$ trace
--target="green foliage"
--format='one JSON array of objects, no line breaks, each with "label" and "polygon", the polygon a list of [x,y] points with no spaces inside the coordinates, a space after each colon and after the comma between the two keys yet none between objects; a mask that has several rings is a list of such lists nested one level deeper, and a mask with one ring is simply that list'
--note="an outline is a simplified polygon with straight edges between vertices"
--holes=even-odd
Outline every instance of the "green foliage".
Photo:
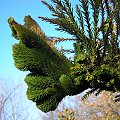
[{"label": "green foliage", "polygon": [[28,88],[27,93],[28,99],[32,100],[32,101],[36,102],[38,108],[46,112],[50,111],[48,110],[52,110],[56,109],[57,106],[60,100],[65,96],[64,91],[61,86],[62,85],[58,84],[58,81],[46,76],[42,76],[37,74],[32,74],[34,73],[27,75],[25,79],[26,84],[27,82]]},{"label": "green foliage", "polygon": [[[41,31],[41,32],[40,36],[38,33],[34,32],[35,28],[31,30],[31,27],[25,19],[26,22],[24,26],[19,24],[15,22],[13,18],[10,18],[8,21],[14,37],[20,40],[21,41],[17,44],[13,45],[12,49],[13,51],[13,57],[15,62],[15,66],[19,69],[23,71],[28,71],[32,72],[27,76],[26,75],[25,82],[27,83],[28,87],[27,93],[28,99],[32,100],[32,101],[36,102],[38,108],[39,108],[43,111],[47,112],[56,108],[58,104],[65,95],[65,92],[60,82],[59,81],[60,76],[65,73],[67,75],[71,74],[70,73],[70,68],[72,64],[65,56],[60,53],[54,48],[49,45],[47,37],[41,37],[43,36],[41,29],[38,30]],[[30,21],[33,20],[30,16],[24,18],[30,19]],[[33,21],[33,22],[32,26],[35,21]]]},{"label": "green foliage", "polygon": [[74,95],[75,91],[76,91],[76,87],[74,83],[73,79],[68,76],[63,74],[62,76],[61,74],[60,81],[60,82],[62,86],[66,93],[66,95]]},{"label": "green foliage", "polygon": [[39,26],[30,16],[25,16],[24,20],[26,24],[22,25],[15,22],[13,18],[9,18],[8,22],[12,31],[12,33],[15,38],[21,41],[17,44],[13,45],[13,55],[16,67],[23,71],[29,71],[32,73],[26,77],[25,80],[28,85],[28,89],[27,94],[28,98],[36,103],[37,107],[41,109],[42,111],[47,112],[55,109],[60,101],[67,95],[74,95],[80,93],[86,89],[91,88],[91,89],[85,96],[89,95],[93,92],[97,90],[97,94],[103,90],[111,91],[113,92],[120,91],[120,49],[119,45],[120,37],[120,2],[117,0],[100,0],[102,1],[94,0],[79,0],[79,2],[76,6],[76,16],[73,14],[75,13],[69,0],[51,0],[54,5],[51,5],[45,1],[42,1],[43,4],[47,6],[52,13],[53,18],[43,17],[39,17],[44,21],[48,22],[57,26],[57,30],[66,32],[73,36],[75,41],[74,45],[74,61],[72,62],[70,61],[53,46],[52,42],[49,41]]},{"label": "green foliage", "polygon": [[116,0],[117,1],[114,1],[110,0],[111,1],[104,0],[100,1],[96,0],[79,0],[79,4],[76,6],[77,20],[75,15],[74,17],[74,12],[70,2],[67,0],[62,1],[62,0],[57,1],[55,0],[51,0],[54,5],[49,5],[46,1],[42,1],[42,3],[46,5],[52,13],[53,17],[55,18],[40,17],[42,16],[38,17],[47,22],[54,24],[58,26],[57,30],[63,31],[68,33],[72,35],[76,38],[76,43],[74,43],[75,54],[74,61],[74,65],[71,69],[71,73],[73,76],[76,85],[80,85],[83,86],[87,84],[88,88],[94,88],[95,90],[99,89],[100,91],[103,90],[109,90],[114,92],[120,90],[120,75],[119,71],[120,71],[119,65],[120,59],[119,36],[120,30],[120,14],[119,16],[120,8],[120,2]]}]

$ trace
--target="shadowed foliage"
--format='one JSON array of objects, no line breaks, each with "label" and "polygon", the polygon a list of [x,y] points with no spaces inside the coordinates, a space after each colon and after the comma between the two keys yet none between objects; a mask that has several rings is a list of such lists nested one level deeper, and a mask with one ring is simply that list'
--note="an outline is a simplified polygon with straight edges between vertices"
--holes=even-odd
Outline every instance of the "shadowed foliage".
[{"label": "shadowed foliage", "polygon": [[[57,30],[66,32],[74,36],[74,58],[73,62],[69,61],[65,56],[56,49],[52,43],[45,35],[41,29],[35,21],[29,16],[25,16],[24,23],[26,24],[22,25],[18,24],[13,18],[9,18],[8,22],[12,31],[13,36],[17,39],[19,39],[19,43],[14,45],[13,46],[13,57],[17,68],[23,71],[30,71],[30,74],[26,76],[25,81],[28,86],[27,95],[29,99],[35,102],[38,108],[45,112],[56,109],[59,102],[67,95],[74,95],[79,93],[89,88],[91,88],[84,97],[85,98],[90,94],[97,90],[97,94],[104,90],[115,92],[120,91],[120,49],[119,45],[120,31],[120,2],[117,0],[112,1],[104,0],[79,0],[78,5],[76,5],[76,12],[77,18],[74,14],[74,11],[69,0],[51,0],[54,5],[51,5],[45,1],[41,2],[48,7],[50,11],[52,11],[53,18],[43,17],[40,16],[41,19],[57,26]],[[89,15],[91,11],[91,16]]]}]

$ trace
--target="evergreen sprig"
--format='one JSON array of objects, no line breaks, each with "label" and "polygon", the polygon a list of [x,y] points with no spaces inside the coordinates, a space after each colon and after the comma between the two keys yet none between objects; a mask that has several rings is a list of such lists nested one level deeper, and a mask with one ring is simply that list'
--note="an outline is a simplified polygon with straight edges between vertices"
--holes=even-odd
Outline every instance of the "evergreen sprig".
[{"label": "evergreen sprig", "polygon": [[72,65],[71,61],[68,60],[63,54],[59,53],[57,49],[49,44],[49,41],[45,35],[38,26],[38,24],[29,16],[25,16],[25,24],[23,25],[18,24],[13,18],[9,18],[8,22],[12,31],[13,36],[19,40],[18,44],[13,45],[12,49],[13,51],[13,56],[15,63],[15,65],[19,70],[24,71],[28,71],[31,73],[30,74],[26,76],[25,81],[28,85],[27,94],[28,99],[29,99],[35,102],[38,108],[45,112],[56,109],[57,106],[62,99],[66,95],[66,91],[63,87],[59,80],[62,74],[70,75],[70,68]]},{"label": "evergreen sprig", "polygon": [[[119,60],[115,61],[117,62],[111,61],[113,60],[115,56],[119,56],[120,52],[119,41],[119,33],[120,19],[119,15],[120,11],[120,2],[117,0],[116,1],[110,0],[111,1],[103,0],[100,1],[96,0],[79,0],[79,4],[76,7],[77,18],[73,15],[75,12],[72,7],[68,0],[61,0],[57,1],[52,0],[55,10],[59,9],[60,13],[58,11],[58,15],[59,14],[63,12],[62,16],[58,16],[53,19],[57,19],[58,20],[54,23],[61,29],[57,29],[67,32],[65,28],[68,24],[68,29],[74,31],[79,30],[77,35],[70,32],[68,32],[68,33],[75,36],[76,42],[75,44],[74,42],[74,52],[75,50],[74,65],[76,65],[72,68],[72,73],[74,76],[75,83],[79,84],[80,86],[83,81],[84,80],[86,84],[88,83],[90,84],[89,88],[95,88],[95,90],[99,89],[100,91],[104,89],[114,91],[119,90],[119,88],[116,84],[120,84],[120,77],[119,73],[116,74],[114,73],[117,69],[119,72]],[[39,17],[43,20],[54,24],[51,18]],[[105,78],[100,78],[103,74],[107,76],[107,74],[109,78],[106,78],[105,86],[103,83],[104,79]],[[103,71],[102,65],[103,67],[106,63],[106,67],[111,66],[108,71]],[[116,83],[115,82],[113,86],[112,80],[115,81],[111,78],[114,78]],[[70,22],[67,21],[67,18],[69,18]],[[73,24],[74,22],[74,27],[72,26]],[[75,27],[75,26],[79,26],[80,27]],[[115,63],[115,66],[112,64]],[[52,11],[51,8],[50,11]],[[109,74],[107,73],[110,72]]]},{"label": "evergreen sprig", "polygon": [[61,53],[54,47],[54,45],[43,32],[37,23],[29,16],[24,17],[25,24],[23,25],[18,24],[13,18],[9,18],[8,22],[12,31],[12,35],[19,40],[18,44],[13,45],[13,57],[17,68],[23,71],[30,71],[30,74],[26,76],[25,81],[28,85],[27,94],[27,98],[35,102],[38,108],[45,112],[47,112],[51,110],[55,110],[61,100],[67,95],[75,95],[80,93],[89,88],[90,89],[84,97],[85,98],[95,91],[97,90],[97,95],[103,90],[115,92],[119,92],[120,90],[120,42],[120,4],[119,0],[99,0],[79,0],[79,4],[76,6],[76,10],[74,11],[71,4],[69,0],[50,0],[55,5],[52,5],[45,1],[42,1],[43,4],[47,6],[52,13],[53,18],[43,17],[39,16],[42,20],[58,26],[56,29],[62,31],[66,32],[73,36],[74,44],[73,43],[74,49],[74,60],[72,61],[69,60]]},{"label": "evergreen sprig", "polygon": [[55,8],[50,6],[53,6],[49,4],[45,1],[42,1],[42,3],[46,5],[49,9],[49,10],[53,12],[54,13],[52,15],[57,18],[51,18],[43,17],[39,16],[39,18],[41,18],[43,20],[59,26],[60,27],[56,28],[57,30],[64,31],[78,38],[79,39],[80,39],[79,35],[81,32],[76,20],[75,21],[75,16],[73,14],[73,8],[71,6],[70,2],[67,0],[63,1],[59,0],[53,0],[51,1],[55,4]]}]

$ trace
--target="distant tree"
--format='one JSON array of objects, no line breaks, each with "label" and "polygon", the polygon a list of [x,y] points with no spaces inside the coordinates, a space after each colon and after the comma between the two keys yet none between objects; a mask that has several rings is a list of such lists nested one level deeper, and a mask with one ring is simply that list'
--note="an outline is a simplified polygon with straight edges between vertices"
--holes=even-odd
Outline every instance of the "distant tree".
[{"label": "distant tree", "polygon": [[[120,49],[119,45],[120,39],[120,0],[79,0],[79,2],[76,6],[76,12],[74,12],[70,2],[67,0],[51,0],[54,5],[51,5],[45,1],[41,2],[48,7],[50,11],[52,11],[53,18],[43,17],[39,16],[42,20],[58,26],[56,29],[60,31],[66,32],[73,36],[74,44],[74,60],[72,61],[69,60],[61,53],[55,48],[53,43],[47,38],[38,25],[30,16],[26,16],[24,20],[26,24],[21,25],[15,22],[13,18],[9,18],[8,22],[12,31],[12,33],[15,38],[21,41],[17,44],[13,45],[13,55],[16,67],[23,71],[30,71],[30,74],[26,76],[25,81],[28,86],[27,95],[29,99],[35,102],[38,108],[45,112],[55,109],[60,101],[67,95],[74,95],[80,93],[86,89],[91,88],[84,97],[85,98],[90,94],[97,90],[97,94],[104,90],[115,92],[120,91]],[[63,39],[59,41],[67,40]],[[77,15],[75,17],[74,13]]]},{"label": "distant tree", "polygon": [[22,93],[20,93],[22,88],[22,85],[20,84],[15,87],[11,89],[9,84],[9,87],[7,87],[7,86],[0,78],[0,120],[28,120],[30,116],[27,108],[28,108],[26,104],[25,105],[25,101],[22,101]]},{"label": "distant tree", "polygon": [[61,111],[60,111],[56,113],[57,115],[57,119],[60,120],[119,120],[120,118],[120,102],[114,102],[115,98],[113,94],[110,92],[106,91],[102,91],[98,96],[96,96],[93,94],[87,99],[83,101],[80,97],[77,97],[75,100],[76,106],[77,107],[68,109],[64,108],[61,108]]},{"label": "distant tree", "polygon": [[120,102],[115,102],[115,94],[112,93],[107,91],[102,91],[100,95],[96,96],[93,94],[87,99],[83,101],[80,102],[80,106],[78,112],[78,116],[80,117],[79,120],[86,120],[84,119],[89,120],[119,120],[120,118]]}]

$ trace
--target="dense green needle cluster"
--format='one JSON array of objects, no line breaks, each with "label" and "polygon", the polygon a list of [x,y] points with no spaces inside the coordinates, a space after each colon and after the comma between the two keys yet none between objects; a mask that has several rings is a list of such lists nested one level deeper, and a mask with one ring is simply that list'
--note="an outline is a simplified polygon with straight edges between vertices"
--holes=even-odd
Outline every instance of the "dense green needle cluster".
[{"label": "dense green needle cluster", "polygon": [[[13,36],[18,39],[19,39],[19,43],[14,45],[13,46],[13,55],[15,63],[15,66],[19,69],[23,71],[30,71],[30,74],[26,76],[25,80],[28,86],[27,95],[29,99],[35,102],[40,109],[46,112],[52,110],[54,110],[63,97],[65,97],[66,94],[59,80],[60,76],[63,74],[69,75],[70,73],[70,68],[72,64],[66,57],[59,52],[58,52],[56,48],[52,48],[46,40],[48,40],[43,33],[40,28],[36,28],[38,33],[38,29],[40,34],[36,33],[35,29],[31,28],[30,24],[27,24],[28,21],[25,21],[25,25],[21,25],[15,22],[13,18],[9,18],[8,22],[11,28]],[[29,16],[25,16],[25,20],[27,19],[33,21],[35,21]],[[37,25],[32,22],[31,23],[31,24],[35,26]]]},{"label": "dense green needle cluster", "polygon": [[41,16],[39,16],[39,18],[46,22],[48,22],[57,26],[56,30],[62,31],[74,36],[73,37],[77,40],[74,44],[74,54],[75,52],[74,61],[74,65],[71,69],[71,74],[73,77],[76,86],[80,89],[82,89],[82,86],[87,86],[88,88],[92,88],[86,95],[95,91],[98,90],[98,93],[102,91],[103,90],[109,90],[114,92],[116,91],[120,91],[120,1],[118,0],[79,0],[78,4],[75,7],[75,11],[72,7],[70,0],[51,0],[53,4],[49,4],[46,0],[41,2],[52,12],[52,18],[45,17]]},{"label": "dense green needle cluster", "polygon": [[50,11],[52,11],[53,18],[43,17],[39,16],[42,20],[56,25],[58,30],[63,31],[68,33],[74,37],[74,59],[72,62],[68,59],[54,47],[53,43],[48,39],[39,26],[30,16],[25,16],[24,20],[25,24],[21,25],[15,22],[13,18],[9,18],[8,22],[12,31],[12,35],[19,40],[18,44],[13,45],[13,57],[15,62],[15,66],[19,69],[23,71],[30,71],[30,74],[26,75],[25,81],[28,86],[27,94],[27,98],[35,102],[38,108],[45,112],[47,112],[51,110],[55,110],[62,98],[68,95],[73,95],[78,94],[87,89],[90,88],[90,89],[84,97],[86,98],[88,95],[95,91],[98,93],[104,90],[115,92],[120,91],[120,42],[120,4],[119,0],[79,0],[79,4],[76,7],[76,12],[77,18],[74,14],[74,11],[69,0],[51,0],[54,5],[51,5],[44,1],[41,2],[48,7]]}]

